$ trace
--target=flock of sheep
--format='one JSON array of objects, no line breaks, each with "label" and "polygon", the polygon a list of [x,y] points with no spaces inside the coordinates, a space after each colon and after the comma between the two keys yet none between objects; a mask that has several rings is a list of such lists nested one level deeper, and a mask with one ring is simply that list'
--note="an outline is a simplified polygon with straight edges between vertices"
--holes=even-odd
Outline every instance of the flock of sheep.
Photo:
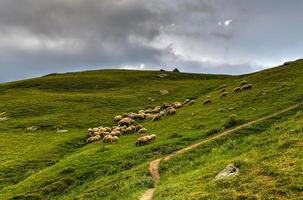
[{"label": "flock of sheep", "polygon": [[[247,81],[243,80],[242,80],[239,85],[239,86],[234,88],[233,91],[233,93],[237,93],[245,90],[251,89],[253,86],[253,84],[248,84]],[[221,91],[221,98],[223,98],[227,96],[228,96],[229,92],[228,94],[226,87],[228,86],[224,84],[220,86],[219,89],[223,89]],[[210,96],[207,96],[206,99],[205,99],[203,104],[205,105],[211,103],[212,101]]]},{"label": "flock of sheep", "polygon": [[[108,127],[102,127],[92,128],[88,129],[88,136],[87,143],[94,142],[103,139],[103,143],[113,143],[117,142],[120,136],[137,132],[137,133],[142,134],[147,134],[147,129],[140,125],[136,123],[136,120],[141,120],[149,119],[153,121],[159,120],[165,116],[173,115],[176,113],[177,109],[181,108],[185,105],[191,105],[195,103],[195,100],[186,99],[184,102],[176,102],[171,104],[165,103],[159,106],[145,110],[141,110],[135,113],[127,113],[120,115],[114,116],[114,120],[118,124],[112,128]],[[152,134],[154,135],[150,135],[139,137],[136,142],[136,146],[146,145],[150,143],[156,139],[156,135]],[[244,80],[240,82],[240,86],[233,89],[233,94],[245,90],[250,89],[254,86],[251,84],[249,84]],[[229,94],[226,89],[227,85],[222,85],[219,87],[221,90],[221,99]],[[212,99],[208,95],[204,101],[204,105],[212,103]]]},{"label": "flock of sheep", "polygon": [[[159,120],[165,116],[173,115],[176,113],[177,109],[181,108],[186,104],[191,105],[195,103],[195,100],[186,99],[184,102],[177,102],[170,104],[164,102],[161,106],[157,106],[146,110],[141,110],[135,113],[127,113],[120,115],[114,116],[114,121],[117,122],[117,125],[113,127],[100,127],[92,128],[88,129],[88,136],[87,143],[94,142],[103,139],[103,143],[113,143],[117,142],[120,136],[137,132],[137,133],[142,134],[146,134],[148,130],[141,125],[136,123],[136,120],[141,120],[149,119],[153,121]],[[139,146],[148,144],[156,139],[156,135],[152,134],[154,135],[150,135],[139,137],[136,143],[136,146]]]}]

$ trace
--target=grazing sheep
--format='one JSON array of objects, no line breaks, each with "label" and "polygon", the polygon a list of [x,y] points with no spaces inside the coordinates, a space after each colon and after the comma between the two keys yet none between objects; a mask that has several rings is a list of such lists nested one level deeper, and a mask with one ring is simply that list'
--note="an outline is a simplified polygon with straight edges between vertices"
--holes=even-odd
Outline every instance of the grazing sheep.
[{"label": "grazing sheep", "polygon": [[109,134],[112,136],[120,136],[121,134],[121,132],[117,130],[115,131],[113,131]]},{"label": "grazing sheep", "polygon": [[189,105],[193,105],[196,101],[195,100],[191,100],[189,103]]},{"label": "grazing sheep", "polygon": [[120,126],[125,126],[123,125],[129,126],[134,123],[134,120],[128,117],[127,117],[125,118],[124,118],[118,122],[119,127]]},{"label": "grazing sheep", "polygon": [[146,128],[142,128],[138,130],[138,133],[141,134],[147,133],[147,129]]},{"label": "grazing sheep", "polygon": [[89,137],[86,142],[89,143],[91,143],[99,140],[100,138],[101,140],[101,137],[97,135],[95,136]]},{"label": "grazing sheep", "polygon": [[146,136],[138,138],[136,143],[134,144],[137,146],[139,146],[144,145],[148,143],[148,138],[149,137]]},{"label": "grazing sheep", "polygon": [[152,134],[154,135],[145,136],[138,138],[137,143],[136,141],[136,146],[138,146],[145,145],[150,143],[156,139],[156,135]]},{"label": "grazing sheep", "polygon": [[133,131],[131,127],[128,127],[125,129],[127,134],[132,133],[132,131]]},{"label": "grazing sheep", "polygon": [[155,134],[153,134],[149,136],[148,135],[149,141],[154,141],[156,139],[156,135]]},{"label": "grazing sheep", "polygon": [[123,119],[122,115],[118,115],[114,117],[114,121],[118,122],[119,121]]},{"label": "grazing sheep", "polygon": [[155,115],[154,114],[153,121],[160,120],[161,119],[161,115],[159,114]]},{"label": "grazing sheep", "polygon": [[158,106],[153,109],[153,113],[159,113],[161,111],[161,107],[159,106]]},{"label": "grazing sheep", "polygon": [[136,131],[136,126],[134,125],[132,125],[129,127],[133,130],[131,131]]},{"label": "grazing sheep", "polygon": [[247,81],[243,80],[240,82],[240,86],[242,86],[247,84]]},{"label": "grazing sheep", "polygon": [[163,103],[161,106],[161,110],[163,110],[169,108],[171,105],[167,103]]},{"label": "grazing sheep", "polygon": [[154,115],[152,114],[146,114],[145,117],[145,119],[153,119],[154,117]]},{"label": "grazing sheep", "polygon": [[206,98],[203,103],[205,105],[210,104],[212,102],[210,98]]},{"label": "grazing sheep", "polygon": [[225,97],[228,96],[228,92],[223,92],[221,95],[221,97]]},{"label": "grazing sheep", "polygon": [[118,137],[116,136],[108,135],[104,137],[103,142],[106,143],[113,143],[118,141]]},{"label": "grazing sheep", "polygon": [[190,99],[186,99],[183,104],[187,104],[190,103]]},{"label": "grazing sheep", "polygon": [[136,131],[138,131],[144,127],[141,125],[136,125],[135,128]]},{"label": "grazing sheep", "polygon": [[241,90],[247,90],[252,88],[253,86],[253,84],[247,84],[243,86],[242,85]]},{"label": "grazing sheep", "polygon": [[144,120],[145,118],[145,114],[143,113],[137,113],[139,114],[135,114],[134,119]]},{"label": "grazing sheep", "polygon": [[113,137],[111,142],[113,143],[118,141],[119,138],[116,136]]},{"label": "grazing sheep", "polygon": [[161,111],[159,114],[162,116],[165,116],[166,114],[166,112],[165,111]]},{"label": "grazing sheep", "polygon": [[178,108],[184,107],[183,106],[183,104],[179,102],[175,102],[175,104],[174,102],[172,106],[177,109]]},{"label": "grazing sheep", "polygon": [[233,93],[236,93],[241,91],[241,87],[237,87],[233,89]]},{"label": "grazing sheep", "polygon": [[109,127],[105,127],[106,131],[106,132],[110,132],[111,130],[111,128]]},{"label": "grazing sheep", "polygon": [[176,114],[176,109],[172,107],[171,107],[167,109],[167,115],[172,115]]}]

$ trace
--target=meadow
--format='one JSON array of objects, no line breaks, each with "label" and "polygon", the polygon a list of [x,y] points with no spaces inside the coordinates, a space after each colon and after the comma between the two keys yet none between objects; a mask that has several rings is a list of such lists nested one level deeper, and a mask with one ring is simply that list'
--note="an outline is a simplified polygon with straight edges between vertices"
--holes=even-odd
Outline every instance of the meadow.
[{"label": "meadow", "polygon": [[[303,61],[299,60],[290,64],[251,74],[236,76],[164,72],[168,75],[165,79],[157,76],[163,72],[151,71],[105,70],[50,75],[38,78],[8,83],[0,84],[0,112],[6,112],[7,121],[0,121],[0,199],[138,199],[145,190],[153,185],[148,169],[149,161],[207,138],[224,130],[224,125],[231,114],[236,114],[243,123],[265,116],[291,105],[302,103],[303,97]],[[302,134],[302,116],[301,107],[295,111],[267,121],[192,151],[161,165],[161,182],[157,188],[155,199],[223,199],[247,198],[254,199],[263,198],[298,199],[302,194]],[[118,114],[136,111],[168,102],[182,101],[188,98],[197,100],[194,105],[184,107],[178,110],[176,115],[164,117],[159,122],[145,121],[140,122],[152,134],[157,134],[155,143],[140,147],[134,146],[139,134],[121,136],[117,144],[105,144],[100,141],[90,144],[85,144],[87,129],[91,127],[114,125],[113,117]],[[232,161],[240,164],[240,175],[233,179],[214,181],[214,175]],[[242,79],[254,85],[252,89],[238,93],[232,93],[233,88],[237,87]],[[226,84],[229,95],[223,98],[220,97],[222,84]],[[209,94],[212,98],[212,103],[204,106],[203,101]],[[68,133],[57,133],[56,129],[67,129]],[[32,126],[38,127],[36,131],[26,130]],[[168,94],[162,95],[159,90],[167,90]]]}]

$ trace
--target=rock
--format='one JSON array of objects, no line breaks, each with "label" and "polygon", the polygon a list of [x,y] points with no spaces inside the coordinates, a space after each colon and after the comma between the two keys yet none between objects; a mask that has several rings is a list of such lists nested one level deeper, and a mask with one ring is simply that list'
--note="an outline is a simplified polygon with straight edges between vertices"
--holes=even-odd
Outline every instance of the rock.
[{"label": "rock", "polygon": [[62,130],[58,129],[57,128],[56,133],[67,133],[69,131],[67,130]]},{"label": "rock", "polygon": [[169,76],[166,74],[161,74],[156,76],[159,78],[165,78]]},{"label": "rock", "polygon": [[147,100],[153,102],[156,100],[150,97],[149,96]]},{"label": "rock", "polygon": [[35,126],[30,126],[32,127],[27,127],[26,130],[31,131],[36,131],[38,128]]},{"label": "rock", "polygon": [[233,177],[237,175],[238,175],[239,171],[239,168],[234,164],[229,164],[229,165],[225,167],[225,169],[218,173],[215,178],[216,180],[221,179],[223,179],[229,177]]},{"label": "rock", "polygon": [[227,85],[225,84],[221,84],[223,85],[220,85],[218,89],[222,89],[227,87]]},{"label": "rock", "polygon": [[160,90],[159,92],[163,95],[165,95],[169,93],[167,90]]},{"label": "rock", "polygon": [[3,121],[5,121],[9,119],[6,117],[0,117],[0,122]]}]

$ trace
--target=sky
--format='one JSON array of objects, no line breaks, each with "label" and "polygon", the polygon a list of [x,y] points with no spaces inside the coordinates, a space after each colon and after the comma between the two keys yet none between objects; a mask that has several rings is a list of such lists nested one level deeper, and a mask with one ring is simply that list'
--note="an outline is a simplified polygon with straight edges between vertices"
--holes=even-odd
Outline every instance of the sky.
[{"label": "sky", "polygon": [[170,70],[176,67],[184,72],[238,74],[248,73],[279,65],[286,61],[298,59],[303,57],[303,0],[297,0],[170,0],[21,0],[0,0],[0,82],[23,79],[53,73],[99,69],[126,69],[157,70],[161,68]]}]

